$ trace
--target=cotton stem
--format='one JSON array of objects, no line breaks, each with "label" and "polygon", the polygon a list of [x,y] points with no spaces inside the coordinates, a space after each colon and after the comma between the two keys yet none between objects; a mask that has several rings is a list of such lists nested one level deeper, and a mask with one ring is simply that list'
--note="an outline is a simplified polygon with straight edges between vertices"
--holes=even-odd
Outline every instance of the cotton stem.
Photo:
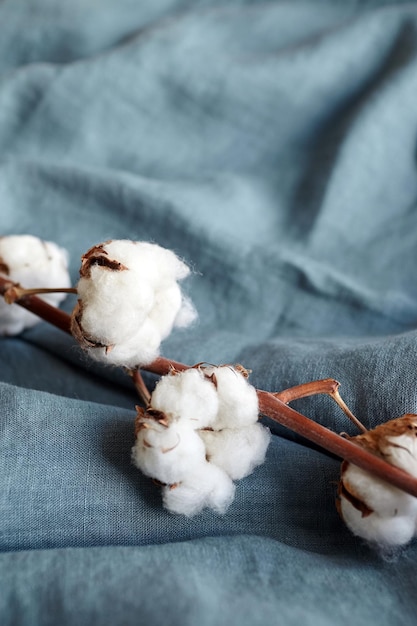
[{"label": "cotton stem", "polygon": [[[281,398],[290,398],[294,394],[294,390],[287,390],[276,395],[262,390],[257,390],[260,413],[276,421],[330,452],[356,465],[417,498],[417,480],[407,473],[391,465],[363,448],[309,419],[288,406]],[[34,295],[28,295],[15,303],[37,315],[46,321],[70,334],[70,316],[64,312],[48,304]],[[160,357],[143,369],[159,375],[166,375],[174,368],[179,371],[187,369],[188,365]],[[6,291],[13,283],[0,276],[0,296]]]},{"label": "cotton stem", "polygon": [[[58,328],[70,334],[70,316],[63,311],[51,305],[34,295],[26,295],[16,302],[17,305],[21,306],[46,321]],[[15,284],[1,276],[0,277],[0,295],[4,297],[4,294]]]},{"label": "cotton stem", "polygon": [[350,410],[349,408],[343,400],[338,390],[341,383],[333,379],[324,379],[322,380],[314,381],[298,385],[277,393],[272,394],[284,403],[287,404],[295,400],[314,395],[323,394],[329,395],[338,405],[349,419],[350,419],[361,432],[368,432],[365,427]]},{"label": "cotton stem", "polygon": [[6,303],[11,304],[16,302],[27,296],[43,294],[60,293],[69,293],[76,294],[77,292],[76,288],[33,288],[27,289],[22,287],[17,283],[13,283],[10,287],[6,289],[3,295],[4,299]]},{"label": "cotton stem", "polygon": [[397,468],[352,442],[309,419],[285,404],[273,394],[265,391],[258,390],[260,413],[276,421],[282,425],[292,430],[328,451],[365,470],[417,498],[417,480],[407,473]]},{"label": "cotton stem", "polygon": [[128,368],[127,372],[131,377],[139,396],[144,404],[145,408],[150,405],[151,395],[147,387],[139,370],[138,369],[130,370]]}]

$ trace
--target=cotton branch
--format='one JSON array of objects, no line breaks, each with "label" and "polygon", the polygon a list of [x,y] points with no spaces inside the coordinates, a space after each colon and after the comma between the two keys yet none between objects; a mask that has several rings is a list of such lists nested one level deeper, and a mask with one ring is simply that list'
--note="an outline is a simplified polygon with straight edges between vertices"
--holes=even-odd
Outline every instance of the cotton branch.
[{"label": "cotton branch", "polygon": [[[393,466],[361,447],[311,420],[288,406],[286,402],[317,393],[322,393],[323,381],[310,382],[309,393],[304,385],[281,392],[275,394],[261,390],[257,390],[260,414],[272,419],[330,452],[377,476],[417,498],[417,480],[407,473]],[[70,334],[70,316],[64,312],[46,303],[34,295],[25,295],[16,303],[53,325]],[[142,369],[161,376],[167,374],[174,368],[178,371],[189,369],[187,365],[161,357]],[[0,296],[4,294],[14,284],[0,276]],[[338,386],[337,382],[333,380],[333,384]]]},{"label": "cotton branch", "polygon": [[[63,311],[51,305],[34,295],[25,295],[19,299],[15,303],[65,332],[70,333],[70,316]],[[9,290],[20,286],[0,276],[0,295],[4,297],[4,296]]]}]

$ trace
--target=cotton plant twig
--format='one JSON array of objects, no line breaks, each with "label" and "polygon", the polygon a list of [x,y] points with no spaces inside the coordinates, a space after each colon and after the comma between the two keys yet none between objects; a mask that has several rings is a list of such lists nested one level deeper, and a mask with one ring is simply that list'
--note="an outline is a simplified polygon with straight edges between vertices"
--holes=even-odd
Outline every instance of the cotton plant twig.
[{"label": "cotton plant twig", "polygon": [[77,292],[76,288],[31,288],[29,289],[21,287],[20,284],[12,283],[10,287],[6,289],[3,295],[5,301],[9,304],[15,303],[17,300],[21,300],[26,296],[43,294],[60,293],[76,294]]},{"label": "cotton plant twig", "polygon": [[[26,295],[16,301],[17,304],[60,329],[70,334],[70,316],[63,311],[51,305],[34,295]],[[5,278],[0,275],[0,295],[4,297],[5,293],[16,286],[16,284]]]},{"label": "cotton plant twig", "polygon": [[[257,390],[260,414],[268,417],[297,433],[328,451],[352,463],[417,498],[417,480],[407,473],[391,465],[365,449],[309,419],[297,411],[289,407],[286,403],[301,397],[318,393],[327,393],[334,398],[338,397],[333,390],[339,386],[337,382],[327,378],[326,382],[318,381],[295,387],[275,394],[261,390]],[[34,295],[26,295],[15,302],[37,315],[41,318],[64,331],[70,334],[70,316],[64,312],[46,303]],[[167,374],[174,369],[181,371],[191,367],[186,365],[160,356],[154,362],[143,368],[148,371],[162,376]],[[14,284],[0,276],[0,296],[4,294]]]},{"label": "cotton plant twig", "polygon": [[142,401],[145,407],[147,407],[150,405],[151,395],[146,385],[140,372],[140,370],[136,369],[126,369],[127,372],[131,377],[138,394]]},{"label": "cotton plant twig", "polygon": [[417,498],[417,480],[407,473],[389,464],[379,457],[367,451],[363,448],[309,419],[285,404],[271,393],[258,390],[260,413],[276,421],[330,452],[354,464]]},{"label": "cotton plant twig", "polygon": [[363,434],[368,431],[365,427],[350,410],[341,397],[339,391],[340,383],[333,379],[324,379],[322,380],[310,382],[295,386],[273,394],[276,398],[287,404],[294,400],[299,399],[313,395],[324,394],[328,395],[335,401],[345,414]]}]

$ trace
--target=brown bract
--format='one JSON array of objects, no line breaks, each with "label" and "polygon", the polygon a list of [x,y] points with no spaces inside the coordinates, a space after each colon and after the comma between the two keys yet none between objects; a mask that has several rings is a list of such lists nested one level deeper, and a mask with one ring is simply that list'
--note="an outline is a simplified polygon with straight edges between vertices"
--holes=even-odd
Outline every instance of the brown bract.
[{"label": "brown bract", "polygon": [[166,427],[168,427],[169,422],[166,414],[159,410],[154,409],[150,406],[147,410],[140,406],[135,406],[137,412],[135,420],[134,431],[135,438],[137,437],[138,433],[142,430],[150,427],[148,422],[144,420],[153,420],[158,423]]},{"label": "brown bract", "polygon": [[8,276],[9,276],[10,272],[10,270],[9,266],[5,263],[4,259],[0,256],[0,273],[4,274]]},{"label": "brown bract", "polygon": [[70,331],[73,336],[81,346],[86,349],[91,348],[105,348],[107,354],[114,346],[108,346],[95,340],[92,338],[87,336],[84,331],[82,327],[81,321],[83,309],[83,304],[81,300],[78,300],[71,314]]},{"label": "brown bract", "polygon": [[[217,378],[215,372],[208,374],[205,371],[205,369],[227,367],[238,373],[243,376],[243,378],[247,380],[251,372],[251,370],[246,369],[242,364],[238,364],[212,365],[205,362],[201,362],[192,366],[192,369],[197,369],[203,372],[205,378],[211,382],[217,390],[218,384]],[[173,368],[175,374],[180,373],[177,371]]]},{"label": "brown bract", "polygon": [[111,259],[108,257],[108,253],[103,247],[111,241],[108,241],[101,244],[93,246],[81,257],[81,261],[80,276],[83,278],[89,278],[91,275],[91,266],[98,265],[106,269],[112,271],[121,271],[129,269],[117,260]]},{"label": "brown bract", "polygon": [[[387,445],[387,438],[396,437],[403,435],[407,435],[413,438],[417,437],[417,414],[406,414],[400,417],[379,425],[373,429],[362,434],[349,438],[355,441],[355,443],[380,456],[385,458],[384,450]],[[392,442],[389,442],[389,445],[396,445]]]},{"label": "brown bract", "polygon": [[341,505],[341,498],[343,497],[356,509],[361,512],[363,518],[370,515],[374,512],[360,497],[355,491],[354,487],[346,480],[345,473],[350,463],[343,461],[341,468],[341,477],[339,481],[337,493],[338,497],[336,500],[336,508],[341,518],[343,519],[343,515]]}]

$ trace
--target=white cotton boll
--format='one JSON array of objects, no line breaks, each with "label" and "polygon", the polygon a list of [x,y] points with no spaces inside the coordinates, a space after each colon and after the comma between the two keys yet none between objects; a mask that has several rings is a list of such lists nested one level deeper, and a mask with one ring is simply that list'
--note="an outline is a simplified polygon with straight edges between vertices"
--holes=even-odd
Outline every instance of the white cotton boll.
[{"label": "white cotton boll", "polygon": [[[417,514],[417,498],[410,495],[351,463],[342,463],[342,473],[338,491],[339,497],[338,509],[342,517],[353,533],[386,550],[408,543],[416,532]],[[403,470],[412,476],[417,477],[417,414],[407,414],[389,421],[359,435],[354,438],[356,442],[373,453],[386,459],[390,464]]]},{"label": "white cotton boll", "polygon": [[[68,252],[52,242],[44,241],[31,235],[13,235],[11,236],[0,237],[0,273],[12,282],[19,283],[25,288],[69,288],[71,284],[68,268]],[[40,321],[40,318],[16,304],[8,305],[0,298],[0,334],[7,335],[17,334],[25,328],[31,327]],[[66,296],[62,293],[41,294],[39,297],[53,306],[57,306]]]},{"label": "white cotton boll", "polygon": [[135,465],[146,475],[170,485],[185,480],[189,475],[194,473],[199,466],[205,462],[205,451],[204,444],[193,429],[188,425],[175,420],[170,422],[168,427],[160,424],[156,420],[147,419],[143,420],[146,426],[141,428],[137,435],[135,444],[132,449],[132,459]]},{"label": "white cotton boll", "polygon": [[263,463],[265,459],[265,455],[270,441],[270,433],[269,429],[258,423],[239,429],[226,429],[219,431],[212,431],[202,430],[198,432],[206,445],[206,453],[208,461],[224,470],[233,480],[238,480],[252,473],[255,467]]},{"label": "white cotton boll", "polygon": [[[83,257],[77,289],[79,296],[78,304],[72,315],[72,332],[83,348],[95,359],[111,364],[133,367],[148,364],[158,356],[161,342],[170,334],[184,306],[184,299],[177,281],[187,276],[190,270],[173,252],[154,244],[124,240],[116,240],[97,245],[90,249]],[[189,315],[188,323],[192,321]]]},{"label": "white cotton boll", "polygon": [[224,428],[238,428],[247,426],[258,422],[258,397],[255,389],[237,369],[231,366],[219,366],[221,367],[205,368],[206,374],[215,376],[217,390],[219,401],[219,407],[216,419],[212,426],[215,430],[220,430]]},{"label": "white cotton boll", "polygon": [[201,370],[197,368],[192,368],[179,373],[170,374],[161,378],[152,394],[151,403],[152,407],[164,412],[168,415],[176,416],[189,423],[194,429],[210,427],[217,413],[219,404],[216,390],[213,384],[205,378]]},{"label": "white cotton boll", "polygon": [[399,546],[406,544],[412,539],[415,532],[415,519],[413,515],[408,515],[382,516],[375,512],[365,516],[348,501],[342,497],[340,503],[341,513],[346,524],[352,533],[360,537],[373,544],[378,544],[382,547]]},{"label": "white cotton boll", "polygon": [[212,509],[216,512],[223,515],[233,500],[235,491],[235,487],[229,476],[222,470],[214,465],[206,462],[198,467],[195,472],[191,473],[185,478],[183,482],[174,488],[164,487],[162,493],[164,506],[170,511],[174,513],[183,514],[190,517],[200,512],[207,507]]}]

